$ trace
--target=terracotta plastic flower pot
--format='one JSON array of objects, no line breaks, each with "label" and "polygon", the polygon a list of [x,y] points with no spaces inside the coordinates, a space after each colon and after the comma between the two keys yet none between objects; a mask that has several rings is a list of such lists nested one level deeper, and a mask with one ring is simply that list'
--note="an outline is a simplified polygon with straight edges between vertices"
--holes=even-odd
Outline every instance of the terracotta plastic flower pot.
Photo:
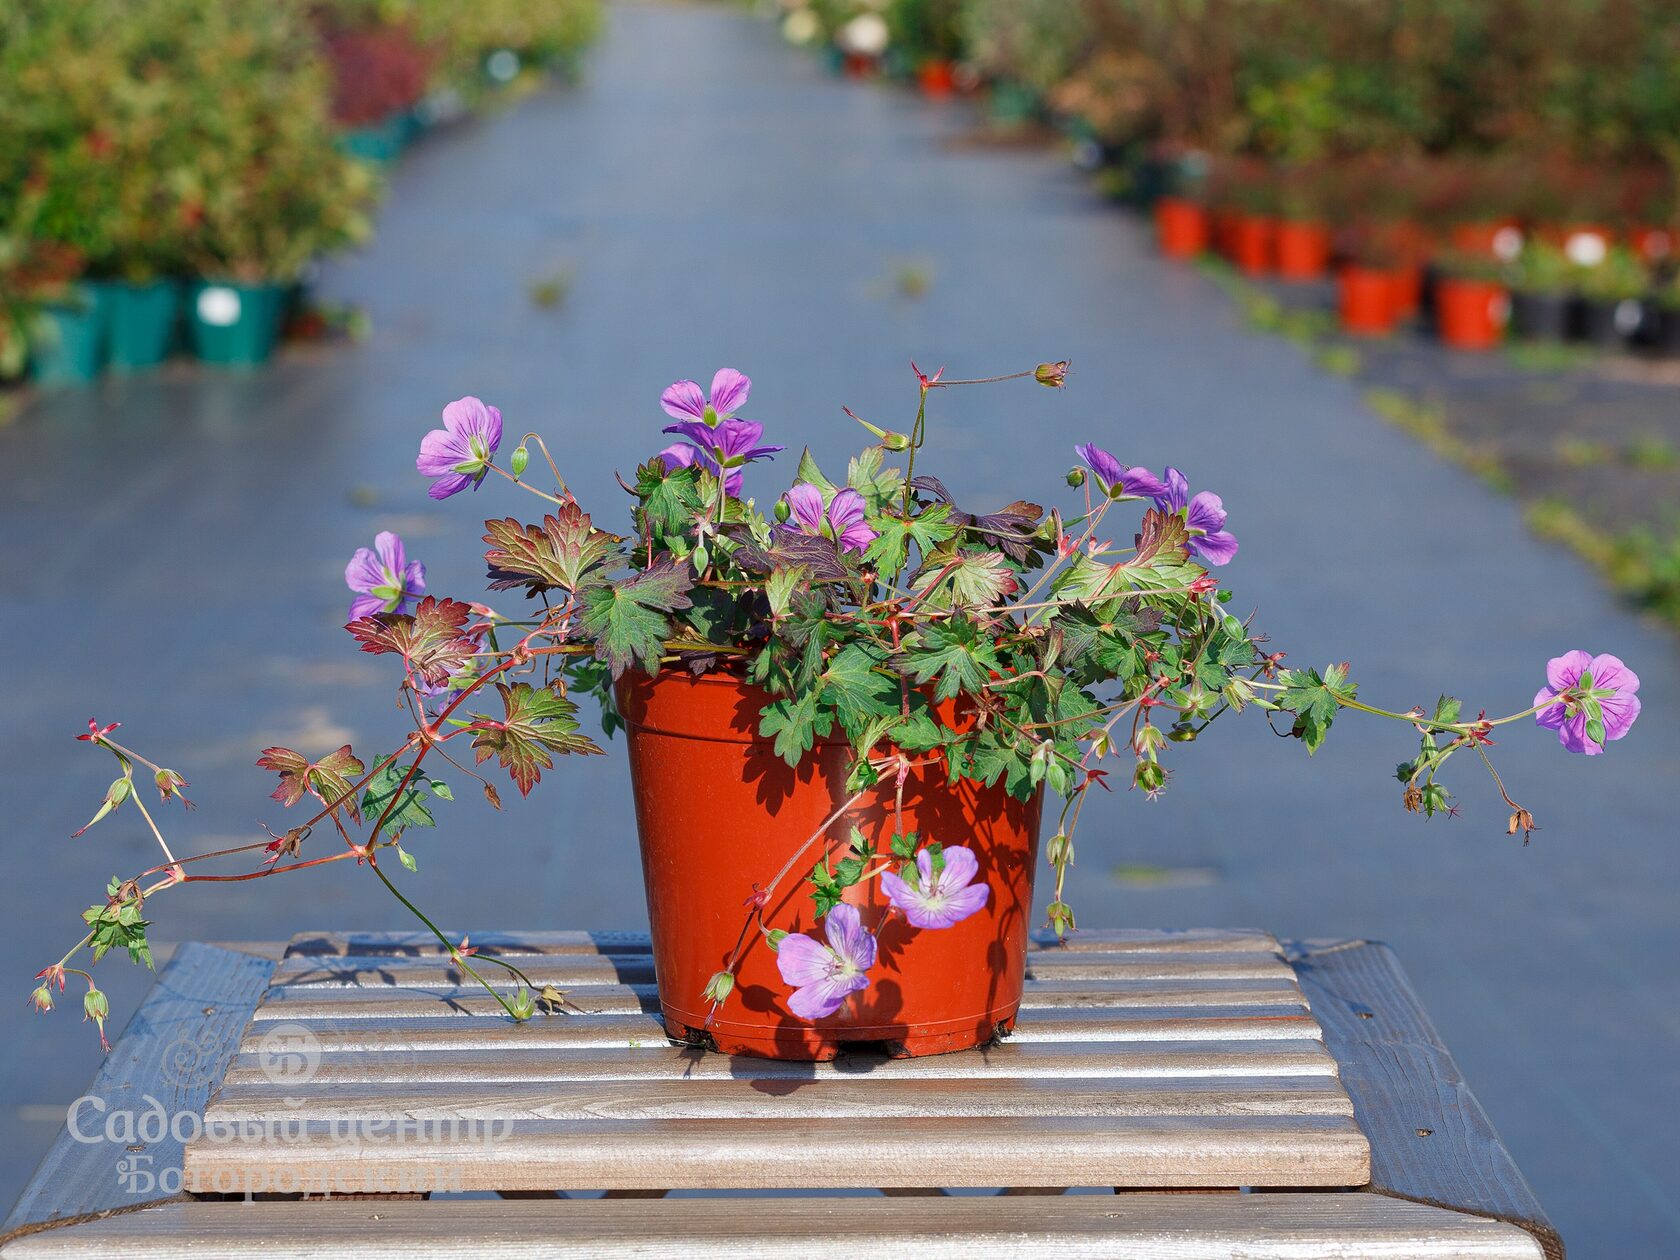
[{"label": "terracotta plastic flower pot", "polygon": [[110,339],[109,362],[113,370],[133,372],[154,368],[164,361],[175,346],[181,310],[181,286],[173,279],[160,279],[147,283],[114,282],[108,287],[107,298],[110,314]]},{"label": "terracotta plastic flower pot", "polygon": [[229,366],[256,366],[268,361],[279,338],[287,286],[200,282],[193,286],[189,301],[188,325],[195,354],[204,362]]},{"label": "terracotta plastic flower pot", "polygon": [[1272,220],[1263,216],[1243,214],[1232,225],[1232,258],[1238,268],[1248,276],[1261,276],[1272,272],[1275,262],[1276,223]]},{"label": "terracotta plastic flower pot", "polygon": [[103,288],[84,283],[75,285],[68,300],[43,306],[32,319],[29,334],[29,365],[32,378],[44,387],[83,386],[96,381],[104,365],[108,343],[109,325],[108,306]]},{"label": "terracotta plastic flower pot", "polygon": [[1277,272],[1280,278],[1293,281],[1309,281],[1321,279],[1327,273],[1331,249],[1331,237],[1328,227],[1322,223],[1284,220],[1277,223],[1275,231],[1275,258]]},{"label": "terracotta plastic flower pot", "polygon": [[1397,322],[1410,319],[1417,315],[1422,306],[1423,292],[1423,268],[1417,262],[1407,262],[1397,265],[1390,273],[1390,283],[1394,317]]},{"label": "terracotta plastic flower pot", "polygon": [[924,95],[935,98],[942,98],[951,95],[955,87],[953,67],[949,61],[935,59],[922,62],[917,71],[917,81]]},{"label": "terracotta plastic flower pot", "polygon": [[1197,257],[1208,248],[1210,227],[1208,212],[1199,204],[1179,197],[1162,197],[1155,203],[1154,214],[1159,248],[1166,257],[1177,259],[1189,259]]},{"label": "terracotta plastic flower pot", "polygon": [[1459,277],[1442,277],[1435,287],[1435,305],[1437,334],[1445,344],[1457,349],[1482,350],[1496,346],[1500,340],[1509,305],[1505,290],[1497,283]]},{"label": "terracotta plastic flower pot", "polygon": [[[763,907],[766,925],[794,932],[821,931],[804,877],[823,853],[821,841],[802,854],[800,848],[847,799],[848,747],[838,739],[820,740],[796,772],[756,732],[769,695],[731,676],[670,671],[654,677],[628,672],[614,688],[627,739],[661,1006],[668,1033],[724,1052],[807,1060],[830,1058],[854,1043],[875,1043],[895,1054],[919,1055],[973,1048],[1013,1024],[1023,987],[1041,806],[965,781],[950,787],[943,764],[914,768],[905,783],[902,826],[928,841],[971,848],[990,893],[986,907],[949,928],[923,931],[889,909],[874,878],[846,892],[878,939],[880,956],[866,988],[851,995],[834,1015],[812,1023],[792,1015],[774,951],[749,923],[748,902],[791,860],[791,868]],[[887,785],[869,793],[828,827],[826,838],[842,849],[854,825],[886,852],[894,829],[893,789]],[[735,989],[709,1024],[705,985],[725,965],[740,942]],[[941,715],[950,722],[956,711],[946,704]]]},{"label": "terracotta plastic flower pot", "polygon": [[1348,333],[1365,336],[1386,336],[1394,331],[1396,312],[1393,273],[1378,268],[1356,265],[1343,266],[1338,275],[1339,312],[1342,329]]}]

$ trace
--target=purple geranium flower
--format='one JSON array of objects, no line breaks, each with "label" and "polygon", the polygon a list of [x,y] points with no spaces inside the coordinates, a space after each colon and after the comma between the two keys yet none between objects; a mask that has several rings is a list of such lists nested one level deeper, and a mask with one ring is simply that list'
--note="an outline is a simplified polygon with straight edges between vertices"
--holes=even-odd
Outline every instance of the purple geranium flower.
[{"label": "purple geranium flower", "polygon": [[673,419],[699,422],[711,428],[730,418],[749,398],[751,379],[733,368],[723,368],[714,373],[709,400],[696,381],[684,380],[675,382],[661,394],[661,406]]},{"label": "purple geranium flower", "polygon": [[1238,549],[1238,539],[1223,528],[1227,515],[1219,495],[1204,491],[1189,497],[1187,480],[1179,470],[1169,466],[1166,470],[1166,483],[1159,492],[1152,495],[1157,506],[1168,513],[1184,511],[1190,531],[1189,545],[1192,552],[1212,566],[1223,566],[1235,557]]},{"label": "purple geranium flower", "polygon": [[867,523],[865,501],[857,491],[847,488],[839,489],[825,508],[821,489],[808,483],[797,483],[784,496],[792,520],[803,533],[834,538],[842,548],[863,552],[877,536],[877,532]]},{"label": "purple geranium flower", "polygon": [[1571,752],[1593,755],[1602,754],[1606,742],[1623,738],[1641,712],[1638,676],[1613,654],[1592,655],[1576,649],[1548,662],[1547,683],[1535,696],[1535,706],[1545,706],[1535,717],[1540,726],[1557,731],[1562,745]]},{"label": "purple geranium flower", "polygon": [[407,561],[402,538],[391,531],[376,534],[374,549],[358,548],[345,569],[345,579],[348,587],[357,594],[350,604],[349,618],[355,620],[381,612],[404,613],[410,601],[418,601],[426,590],[425,567],[420,561]]},{"label": "purple geranium flower", "polygon": [[428,492],[435,501],[445,499],[471,486],[476,489],[485,476],[502,437],[502,418],[498,408],[484,404],[478,397],[468,396],[448,404],[441,413],[445,428],[429,431],[422,440],[416,466],[423,475],[435,478]]},{"label": "purple geranium flower", "polygon": [[1121,495],[1137,497],[1157,495],[1166,488],[1148,469],[1141,467],[1129,467],[1122,464],[1109,452],[1091,443],[1076,446],[1076,452],[1097,477],[1104,492],[1112,497]]},{"label": "purple geranium flower", "polygon": [[660,453],[668,469],[699,462],[715,475],[723,477],[727,494],[739,496],[742,487],[745,465],[783,451],[783,446],[758,445],[763,429],[759,423],[728,417],[713,427],[700,420],[688,420],[666,427],[664,432],[681,435],[690,446],[673,445]]},{"label": "purple geranium flower", "polygon": [[778,946],[777,963],[783,980],[797,987],[788,1000],[789,1010],[802,1018],[814,1020],[831,1016],[851,993],[866,988],[870,982],[865,972],[875,964],[877,949],[875,937],[862,927],[858,909],[847,902],[834,905],[824,917],[827,946],[809,935],[787,935]]},{"label": "purple geranium flower", "polygon": [[989,886],[973,882],[978,872],[978,863],[972,852],[963,846],[942,850],[943,868],[936,871],[931,849],[924,847],[915,855],[919,878],[912,883],[891,872],[881,874],[882,886],[889,900],[913,925],[923,928],[947,928],[981,910],[989,900]]}]

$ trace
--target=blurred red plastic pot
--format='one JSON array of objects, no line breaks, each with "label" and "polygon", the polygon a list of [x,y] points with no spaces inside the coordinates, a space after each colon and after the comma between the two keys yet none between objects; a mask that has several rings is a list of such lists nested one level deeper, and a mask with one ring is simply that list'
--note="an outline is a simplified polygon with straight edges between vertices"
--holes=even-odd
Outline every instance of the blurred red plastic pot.
[{"label": "blurred red plastic pot", "polygon": [[1295,281],[1310,281],[1322,278],[1327,273],[1331,249],[1331,238],[1329,228],[1323,223],[1284,220],[1277,223],[1275,231],[1275,253],[1277,273],[1283,279]]},{"label": "blurred red plastic pot", "polygon": [[1393,331],[1397,314],[1392,273],[1382,269],[1354,264],[1343,266],[1338,275],[1339,312],[1342,328],[1349,333],[1365,336],[1385,336]]},{"label": "blurred red plastic pot", "polygon": [[1187,199],[1169,196],[1160,198],[1155,204],[1154,215],[1160,251],[1169,258],[1187,259],[1197,257],[1209,247],[1210,223],[1208,212],[1202,205]]},{"label": "blurred red plastic pot", "polygon": [[1508,297],[1503,287],[1490,281],[1449,276],[1439,279],[1435,289],[1436,331],[1443,343],[1458,349],[1481,350],[1496,346],[1501,338],[1509,307]]}]

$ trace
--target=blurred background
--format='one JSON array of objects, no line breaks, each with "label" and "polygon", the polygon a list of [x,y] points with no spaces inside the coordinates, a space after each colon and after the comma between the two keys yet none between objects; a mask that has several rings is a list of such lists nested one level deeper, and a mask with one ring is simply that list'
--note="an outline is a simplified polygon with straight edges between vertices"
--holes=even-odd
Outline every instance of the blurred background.
[{"label": "blurred background", "polygon": [[[1673,837],[1680,622],[1680,8],[1653,0],[932,0],[746,7],[568,0],[6,0],[0,15],[0,634],[10,665],[0,737],[0,845],[16,1016],[0,1026],[0,1199],[17,1194],[101,1056],[72,1009],[23,1018],[30,977],[69,944],[110,877],[150,866],[151,840],[129,810],[70,840],[98,803],[111,769],[72,738],[92,715],[189,780],[194,813],[165,808],[171,842],[195,853],[252,841],[283,819],[253,758],[266,746],[376,749],[402,729],[392,675],[345,636],[344,562],[379,530],[399,531],[436,592],[474,599],[483,586],[479,520],[522,510],[495,488],[435,505],[412,459],[445,402],[475,393],[550,441],[575,492],[608,528],[628,506],[612,477],[663,445],[660,389],[729,365],[748,372],[766,439],[835,463],[860,440],[841,408],[905,429],[917,396],[907,360],[975,377],[1072,359],[1065,392],[1024,384],[934,396],[928,464],[964,502],[1054,501],[1077,442],[1098,441],[1129,463],[1176,466],[1222,495],[1243,548],[1228,580],[1294,665],[1350,659],[1365,698],[1400,709],[1447,691],[1494,712],[1528,705],[1551,657],[1573,648],[1619,654],[1643,676],[1641,723],[1603,758],[1568,758],[1544,731],[1514,730],[1501,746],[1508,785],[1542,826],[1525,849],[1486,783],[1459,772],[1462,816],[1426,823],[1401,811],[1394,732],[1347,724],[1314,760],[1254,722],[1224,723],[1173,756],[1173,786],[1157,804],[1125,791],[1090,802],[1071,901],[1087,926],[1262,926],[1284,937],[1370,937],[1391,941],[1488,1111],[1576,1256],[1680,1255],[1680,863]],[[634,927],[646,922],[622,754],[615,744],[495,814],[465,791],[415,843],[411,895],[452,928]],[[334,869],[149,901],[157,941],[277,938],[329,928],[404,926],[403,912],[367,874]],[[120,1029],[150,978],[115,958],[100,967]],[[789,459],[755,467],[748,492],[771,499],[793,479]]]}]

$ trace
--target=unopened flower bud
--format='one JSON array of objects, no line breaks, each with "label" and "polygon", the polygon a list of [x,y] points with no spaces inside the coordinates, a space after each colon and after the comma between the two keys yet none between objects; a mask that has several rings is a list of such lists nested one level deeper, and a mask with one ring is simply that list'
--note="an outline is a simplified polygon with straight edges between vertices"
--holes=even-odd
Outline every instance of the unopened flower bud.
[{"label": "unopened flower bud", "polygon": [[1084,469],[1076,467],[1069,470],[1066,476],[1066,483],[1073,488],[1078,488],[1084,485],[1086,480],[1086,473]]},{"label": "unopened flower bud", "polygon": [[1050,864],[1058,868],[1072,864],[1074,852],[1071,837],[1063,833],[1058,833],[1049,840],[1047,847],[1047,857]]},{"label": "unopened flower bud", "polygon": [[[84,1018],[101,1021],[109,1015],[109,1006],[107,997],[103,992],[97,989],[91,988],[84,997]],[[44,985],[41,991],[46,990]]]},{"label": "unopened flower bud", "polygon": [[43,984],[31,993],[29,1001],[39,1012],[44,1013],[51,1011],[54,1006],[53,997],[47,985]]},{"label": "unopened flower bud", "polygon": [[1150,756],[1163,746],[1165,738],[1162,731],[1151,723],[1147,723],[1139,727],[1132,742],[1133,749],[1141,758]]},{"label": "unopened flower bud", "polygon": [[1047,919],[1059,938],[1075,928],[1075,920],[1071,907],[1059,900],[1050,904],[1046,909]]},{"label": "unopened flower bud", "polygon": [[774,519],[779,523],[785,523],[791,516],[791,507],[785,498],[778,498],[773,509]]},{"label": "unopened flower bud", "polygon": [[533,1018],[537,1013],[535,1001],[529,990],[521,986],[509,1003],[510,1012],[515,1020],[521,1022]]},{"label": "unopened flower bud", "polygon": [[722,1003],[732,991],[735,985],[735,977],[729,971],[719,971],[713,975],[707,983],[703,992],[703,997],[707,1000],[714,1003]]},{"label": "unopened flower bud", "polygon": [[107,791],[106,799],[113,807],[119,805],[128,798],[131,788],[130,779],[123,777],[113,781]]},{"label": "unopened flower bud", "polygon": [[510,458],[510,469],[514,476],[521,476],[528,465],[529,459],[529,452],[527,447],[523,444],[515,448]]},{"label": "unopened flower bud", "polygon": [[179,797],[191,809],[191,802],[186,799],[182,791],[187,784],[186,779],[171,769],[164,768],[157,771],[154,780],[162,799],[166,801],[172,797]]},{"label": "unopened flower bud", "polygon": [[1070,365],[1068,361],[1064,360],[1053,363],[1042,363],[1034,370],[1034,377],[1039,383],[1052,388],[1062,388],[1065,384],[1066,375]]},{"label": "unopened flower bud", "polygon": [[888,450],[899,452],[909,449],[910,439],[907,435],[897,432],[888,432],[883,439],[883,444]]},{"label": "unopened flower bud", "polygon": [[1167,775],[1165,769],[1156,761],[1139,761],[1134,773],[1134,786],[1148,793],[1158,792],[1165,786]]},{"label": "unopened flower bud", "polygon": [[1194,742],[1199,732],[1194,727],[1186,725],[1179,725],[1174,727],[1167,737],[1171,740],[1180,743]]}]

